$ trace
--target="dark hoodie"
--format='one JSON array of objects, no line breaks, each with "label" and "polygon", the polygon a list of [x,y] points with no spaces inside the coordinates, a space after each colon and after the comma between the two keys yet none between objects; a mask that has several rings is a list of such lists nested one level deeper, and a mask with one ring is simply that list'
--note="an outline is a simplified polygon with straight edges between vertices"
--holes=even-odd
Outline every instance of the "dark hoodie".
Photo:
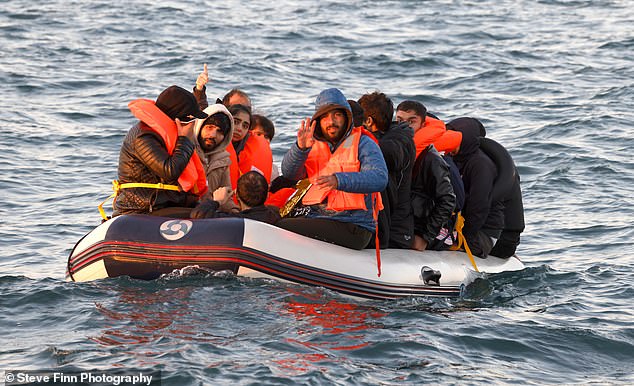
[{"label": "dark hoodie", "polygon": [[414,224],[410,199],[412,170],[416,153],[416,149],[413,139],[413,131],[406,122],[399,123],[393,122],[385,132],[378,131],[374,133],[377,138],[388,169],[388,184],[385,190],[381,192],[384,209],[379,214],[379,238],[381,248],[411,248],[413,236]]},{"label": "dark hoodie", "polygon": [[503,210],[501,202],[493,202],[492,193],[494,182],[497,175],[497,168],[493,162],[480,148],[480,136],[482,132],[482,124],[474,118],[460,118],[447,123],[447,128],[462,133],[462,140],[458,154],[454,155],[454,160],[458,167],[463,179],[465,190],[465,203],[462,213],[465,219],[463,233],[472,252],[477,256],[486,257],[488,251],[483,250],[478,241],[477,232],[482,232],[491,237],[498,238],[503,225]]}]

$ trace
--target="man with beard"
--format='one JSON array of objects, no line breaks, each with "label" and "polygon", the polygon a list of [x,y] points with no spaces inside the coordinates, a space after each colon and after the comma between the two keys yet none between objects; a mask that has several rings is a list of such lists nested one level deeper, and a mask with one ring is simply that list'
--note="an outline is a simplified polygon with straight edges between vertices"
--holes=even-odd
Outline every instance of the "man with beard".
[{"label": "man with beard", "polygon": [[200,146],[198,149],[201,160],[203,161],[210,193],[214,191],[218,188],[224,186],[231,189],[230,168],[231,161],[230,154],[226,149],[232,138],[234,129],[232,116],[225,106],[221,104],[212,104],[203,111],[210,117],[204,120],[198,120],[194,129],[194,133]]},{"label": "man with beard", "polygon": [[379,192],[385,189],[388,181],[387,168],[379,147],[371,136],[366,135],[362,127],[354,127],[351,108],[341,91],[333,87],[323,91],[316,97],[315,112],[312,119],[307,118],[301,122],[296,141],[285,155],[282,162],[282,174],[293,181],[308,177],[312,185],[302,200],[303,206],[292,213],[293,218],[282,219],[277,225],[305,236],[333,243],[355,249],[362,249],[367,246],[376,229],[376,215],[381,206]]}]

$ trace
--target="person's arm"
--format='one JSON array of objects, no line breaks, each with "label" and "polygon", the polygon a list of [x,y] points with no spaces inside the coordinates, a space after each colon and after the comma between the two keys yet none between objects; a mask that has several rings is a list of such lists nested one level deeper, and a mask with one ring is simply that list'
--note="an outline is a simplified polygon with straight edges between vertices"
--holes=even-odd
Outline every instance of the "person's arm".
[{"label": "person's arm", "polygon": [[306,177],[305,163],[307,159],[315,140],[314,141],[313,135],[316,125],[316,121],[310,122],[310,118],[305,118],[300,124],[297,136],[297,142],[293,143],[290,148],[284,156],[281,166],[282,168],[282,175],[289,179],[297,181]]},{"label": "person's arm", "polygon": [[207,197],[198,204],[191,212],[191,217],[195,219],[209,218],[224,217],[228,217],[228,215],[219,211],[221,207],[229,202],[234,192],[230,188],[224,187],[219,187],[211,194],[212,198]]},{"label": "person's arm", "polygon": [[208,107],[208,102],[206,94],[206,85],[209,79],[208,74],[207,64],[205,62],[203,70],[197,77],[196,84],[193,90],[193,93],[198,103],[200,109],[203,110]]},{"label": "person's arm", "polygon": [[376,143],[366,136],[362,136],[360,140],[358,157],[361,165],[359,172],[340,172],[334,174],[337,180],[337,185],[336,189],[347,192],[354,193],[366,193],[381,192],[386,188],[388,181],[388,173],[386,163],[379,147]]},{"label": "person's arm", "polygon": [[429,163],[428,167],[426,171],[431,176],[428,180],[433,183],[434,203],[430,214],[428,220],[425,225],[425,231],[422,237],[427,243],[431,242],[439,233],[441,228],[446,225],[451,215],[455,205],[455,196],[450,179],[448,166],[437,152],[427,154],[427,159]]},{"label": "person's arm", "polygon": [[151,171],[157,175],[164,181],[170,182],[178,180],[183,171],[189,162],[195,148],[191,140],[185,136],[178,136],[172,156],[168,153],[164,143],[157,135],[151,132],[145,132],[137,137],[134,142],[135,152],[139,158]]}]

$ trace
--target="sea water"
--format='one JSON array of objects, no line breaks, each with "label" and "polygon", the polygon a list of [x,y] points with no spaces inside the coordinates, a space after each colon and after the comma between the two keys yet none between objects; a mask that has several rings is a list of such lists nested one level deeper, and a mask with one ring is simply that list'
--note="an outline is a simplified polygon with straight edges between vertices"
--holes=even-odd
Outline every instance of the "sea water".
[{"label": "sea water", "polygon": [[[539,0],[501,1],[140,1],[38,1],[0,1],[0,189],[0,332],[0,371],[14,369],[64,371],[130,369],[161,370],[164,385],[233,384],[535,384],[630,384],[634,382],[634,276],[633,272],[634,142],[634,4],[630,1]],[[212,274],[177,274],[146,283],[124,277],[87,283],[64,282],[67,257],[75,242],[101,222],[95,206],[110,194],[110,181],[116,178],[120,142],[134,121],[126,103],[137,98],[153,98],[170,84],[192,87],[205,62],[209,67],[208,98],[222,97],[230,88],[239,87],[251,94],[255,110],[275,121],[274,158],[277,163],[294,140],[301,119],[312,115],[315,96],[324,88],[339,87],[350,100],[379,89],[397,104],[406,99],[418,100],[444,121],[467,115],[484,121],[489,136],[504,145],[513,156],[521,174],[527,226],[518,251],[527,269],[478,279],[460,299],[411,298],[394,301],[356,301],[320,288]]]}]

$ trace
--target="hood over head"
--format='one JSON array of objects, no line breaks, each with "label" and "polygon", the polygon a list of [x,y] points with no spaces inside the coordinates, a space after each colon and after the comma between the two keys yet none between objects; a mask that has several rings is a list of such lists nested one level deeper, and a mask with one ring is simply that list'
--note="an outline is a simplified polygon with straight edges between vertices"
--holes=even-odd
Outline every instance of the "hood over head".
[{"label": "hood over head", "polygon": [[[342,138],[346,138],[349,134],[353,126],[353,117],[351,108],[347,100],[341,91],[336,88],[332,88],[321,91],[315,101],[315,112],[312,117],[312,120],[319,120],[320,117],[333,110],[342,109],[346,112],[346,117],[347,119],[346,124],[347,130]],[[326,140],[322,133],[318,122],[314,133],[314,137],[319,140],[326,141]]]},{"label": "hood over head", "polygon": [[467,117],[463,117],[451,121],[446,125],[448,129],[462,133],[462,138],[459,152],[453,157],[457,162],[461,162],[467,159],[479,149],[480,145],[480,138],[484,128],[481,122],[474,118]]},{"label": "hood over head", "polygon": [[234,123],[232,115],[229,111],[224,105],[220,103],[216,103],[207,107],[204,111],[209,117],[205,119],[198,119],[195,124],[194,131],[195,137],[198,138],[203,127],[213,115],[219,113],[224,114],[228,117],[230,124],[230,128],[228,133],[224,137],[221,143],[217,146],[210,152],[205,153],[206,155],[213,154],[219,152],[224,151],[228,145],[231,141],[233,135],[234,127]]},{"label": "hood over head", "polygon": [[199,107],[195,97],[192,93],[178,86],[174,85],[162,91],[157,98],[155,103],[157,107],[173,120],[178,119],[183,122],[187,122],[196,119],[205,119],[207,116]]}]

